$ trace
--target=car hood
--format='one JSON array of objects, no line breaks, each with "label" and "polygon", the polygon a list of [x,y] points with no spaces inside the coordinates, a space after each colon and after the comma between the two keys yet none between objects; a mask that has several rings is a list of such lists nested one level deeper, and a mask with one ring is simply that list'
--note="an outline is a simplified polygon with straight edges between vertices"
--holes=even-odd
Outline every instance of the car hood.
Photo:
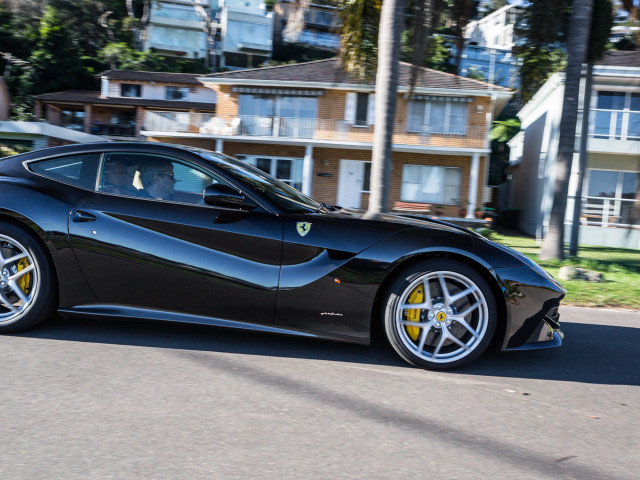
[{"label": "car hood", "polygon": [[361,222],[379,226],[384,225],[396,231],[405,230],[403,229],[414,227],[420,228],[435,229],[442,231],[450,231],[453,233],[461,233],[472,236],[478,236],[478,234],[463,227],[458,226],[451,223],[427,217],[414,215],[402,215],[385,213],[373,214],[363,210],[349,209],[343,209],[327,214],[341,218],[350,219],[356,219]]},{"label": "car hood", "polygon": [[295,215],[289,217],[289,221],[309,224],[308,234],[299,234],[295,225],[285,226],[285,242],[302,245],[333,249],[354,254],[363,250],[384,238],[402,231],[413,229],[434,232],[433,237],[444,235],[471,237],[478,235],[461,227],[436,220],[389,214],[371,214],[362,210],[342,209],[330,212],[320,212],[315,214]]}]

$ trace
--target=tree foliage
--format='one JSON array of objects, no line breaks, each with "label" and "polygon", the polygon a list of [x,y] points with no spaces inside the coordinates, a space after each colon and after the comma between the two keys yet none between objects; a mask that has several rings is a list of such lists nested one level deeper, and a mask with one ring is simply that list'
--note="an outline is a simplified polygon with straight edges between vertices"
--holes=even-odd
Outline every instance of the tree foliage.
[{"label": "tree foliage", "polygon": [[[571,0],[534,0],[526,9],[523,17],[516,30],[517,35],[522,39],[522,43],[515,48],[515,53],[522,59],[521,76],[521,91],[523,104],[529,101],[532,97],[553,73],[564,69],[566,65],[566,43],[571,13]],[[589,61],[601,58],[606,48],[613,21],[613,9],[611,0],[594,0],[594,13],[589,36],[590,40],[588,54]]]},{"label": "tree foliage", "polygon": [[341,44],[340,55],[343,63],[349,71],[357,72],[362,78],[372,78],[377,68],[378,50],[378,30],[380,23],[380,14],[382,6],[382,0],[344,0],[339,11],[341,27],[339,32],[341,36]]}]

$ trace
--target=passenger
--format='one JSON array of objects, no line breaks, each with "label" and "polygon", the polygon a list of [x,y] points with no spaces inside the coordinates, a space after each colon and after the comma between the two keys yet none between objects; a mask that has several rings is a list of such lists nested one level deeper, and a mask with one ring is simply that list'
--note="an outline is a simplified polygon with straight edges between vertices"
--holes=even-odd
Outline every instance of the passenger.
[{"label": "passenger", "polygon": [[151,160],[142,164],[140,170],[140,180],[144,189],[138,191],[138,196],[166,200],[170,200],[173,198],[175,179],[173,171],[173,165],[167,160],[158,159],[156,160]]},{"label": "passenger", "polygon": [[119,158],[111,158],[104,164],[103,179],[103,185],[100,191],[122,195],[137,195],[137,191],[133,185],[134,174],[130,173],[127,165],[125,161]]}]

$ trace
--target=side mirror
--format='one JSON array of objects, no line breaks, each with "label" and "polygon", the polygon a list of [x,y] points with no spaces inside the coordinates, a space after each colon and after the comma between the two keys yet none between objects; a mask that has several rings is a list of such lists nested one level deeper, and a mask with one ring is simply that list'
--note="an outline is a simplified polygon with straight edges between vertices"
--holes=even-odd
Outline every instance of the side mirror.
[{"label": "side mirror", "polygon": [[213,184],[206,187],[203,193],[203,200],[206,205],[221,207],[226,208],[231,208],[245,210],[252,210],[257,206],[240,192],[230,186],[222,184]]}]

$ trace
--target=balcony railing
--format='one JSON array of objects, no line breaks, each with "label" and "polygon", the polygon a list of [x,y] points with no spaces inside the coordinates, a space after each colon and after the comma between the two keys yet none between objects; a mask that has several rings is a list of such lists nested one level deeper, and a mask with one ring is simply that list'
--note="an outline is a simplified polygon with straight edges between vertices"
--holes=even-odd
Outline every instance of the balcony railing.
[{"label": "balcony railing", "polygon": [[125,136],[130,137],[136,136],[136,128],[135,124],[110,124],[95,122],[93,122],[90,128],[90,132],[96,135],[119,136]]},{"label": "balcony railing", "polygon": [[[353,125],[342,120],[288,117],[252,116],[238,116],[229,122],[212,114],[200,113],[147,111],[145,115],[144,129],[148,131],[167,133],[186,133],[221,136],[245,136],[271,138],[292,138],[347,142],[371,143],[373,139],[373,125]],[[460,127],[437,125],[424,126],[421,132],[409,132],[405,122],[397,122],[394,128],[394,144],[429,146],[483,148],[487,132],[485,128],[472,126]]]},{"label": "balcony railing", "polygon": [[638,200],[634,199],[606,198],[600,197],[584,196],[582,201],[580,221],[582,225],[586,225],[606,227],[640,228],[638,220],[634,214],[634,208]]},{"label": "balcony railing", "polygon": [[605,109],[592,109],[594,117],[593,124],[590,129],[590,136],[599,139],[640,141],[640,112]]}]

